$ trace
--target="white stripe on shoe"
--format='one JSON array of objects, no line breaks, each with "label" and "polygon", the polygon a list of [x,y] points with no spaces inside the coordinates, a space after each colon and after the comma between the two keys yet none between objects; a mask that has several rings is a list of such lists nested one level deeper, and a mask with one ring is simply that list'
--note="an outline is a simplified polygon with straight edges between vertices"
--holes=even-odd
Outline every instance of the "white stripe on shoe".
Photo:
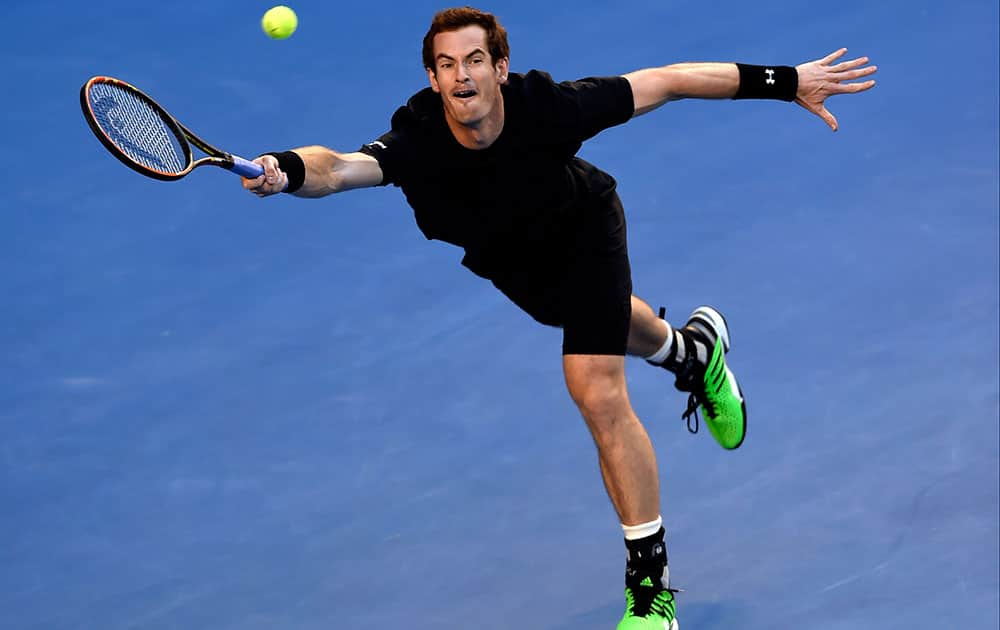
[{"label": "white stripe on shoe", "polygon": [[716,333],[717,339],[722,341],[724,351],[728,352],[730,348],[730,337],[727,324],[725,319],[719,311],[710,306],[701,306],[694,310],[688,319],[688,323],[695,322],[700,324]]}]

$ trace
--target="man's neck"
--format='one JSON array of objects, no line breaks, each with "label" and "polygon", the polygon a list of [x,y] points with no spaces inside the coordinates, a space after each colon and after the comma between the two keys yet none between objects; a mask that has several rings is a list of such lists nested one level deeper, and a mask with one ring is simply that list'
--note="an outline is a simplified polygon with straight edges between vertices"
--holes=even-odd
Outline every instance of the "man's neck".
[{"label": "man's neck", "polygon": [[447,123],[454,137],[463,147],[474,150],[480,150],[485,149],[492,145],[502,132],[505,118],[503,99],[498,100],[498,107],[486,117],[473,126],[464,125],[455,121],[451,117],[446,116]]}]

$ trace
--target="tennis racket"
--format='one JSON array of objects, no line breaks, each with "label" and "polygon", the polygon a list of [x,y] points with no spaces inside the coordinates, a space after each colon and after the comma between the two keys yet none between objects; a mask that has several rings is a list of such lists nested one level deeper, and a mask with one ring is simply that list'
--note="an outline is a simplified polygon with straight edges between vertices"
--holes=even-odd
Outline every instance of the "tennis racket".
[{"label": "tennis racket", "polygon": [[[125,82],[111,77],[95,76],[82,85],[80,96],[83,113],[91,129],[104,146],[125,165],[146,176],[167,181],[180,179],[199,166],[208,165],[222,167],[246,178],[255,178],[264,173],[263,167],[248,160],[213,147],[193,133],[173,117],[160,105],[137,88]],[[191,148],[192,144],[208,156],[195,160]]]}]

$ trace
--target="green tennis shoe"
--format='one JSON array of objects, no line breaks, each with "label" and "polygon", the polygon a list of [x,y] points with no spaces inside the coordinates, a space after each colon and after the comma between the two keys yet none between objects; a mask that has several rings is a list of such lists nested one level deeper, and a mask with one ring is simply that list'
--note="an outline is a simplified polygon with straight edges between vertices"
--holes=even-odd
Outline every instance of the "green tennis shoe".
[{"label": "green tennis shoe", "polygon": [[653,580],[647,577],[638,585],[634,589],[627,586],[625,590],[626,604],[626,612],[617,626],[617,630],[679,630],[679,625],[675,615],[675,608],[674,591],[655,586]]},{"label": "green tennis shoe", "polygon": [[699,425],[698,416],[699,409],[712,435],[723,448],[734,449],[740,447],[746,437],[746,408],[744,396],[735,376],[726,363],[725,356],[730,347],[730,336],[726,321],[720,312],[707,305],[694,310],[683,329],[709,348],[708,365],[704,365],[691,356],[678,371],[675,385],[679,390],[690,394],[686,411],[681,415],[688,423],[688,430],[696,434]]}]

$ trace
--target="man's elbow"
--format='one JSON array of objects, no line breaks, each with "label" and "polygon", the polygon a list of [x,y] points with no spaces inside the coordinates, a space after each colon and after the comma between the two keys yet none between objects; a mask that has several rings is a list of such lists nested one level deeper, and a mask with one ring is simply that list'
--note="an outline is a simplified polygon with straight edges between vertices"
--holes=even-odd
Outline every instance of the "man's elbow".
[{"label": "man's elbow", "polygon": [[650,112],[671,101],[682,97],[676,90],[677,74],[670,65],[665,67],[649,68],[626,75],[632,87],[634,100],[634,117]]}]

